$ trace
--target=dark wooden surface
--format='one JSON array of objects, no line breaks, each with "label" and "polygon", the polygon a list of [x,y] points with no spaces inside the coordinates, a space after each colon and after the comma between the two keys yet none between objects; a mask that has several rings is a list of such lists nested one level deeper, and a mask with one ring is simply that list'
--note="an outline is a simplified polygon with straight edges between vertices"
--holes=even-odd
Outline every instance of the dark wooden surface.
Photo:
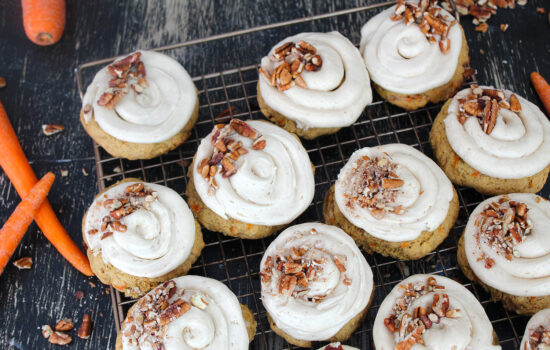
[{"label": "dark wooden surface", "polygon": [[[76,88],[74,70],[81,63],[145,48],[149,48],[265,24],[353,7],[377,1],[334,0],[330,1],[300,0],[293,2],[243,0],[235,1],[206,1],[200,0],[178,1],[68,1],[66,33],[59,43],[50,47],[39,47],[28,41],[23,32],[19,0],[0,2],[0,76],[7,79],[7,87],[0,89],[0,98],[8,113],[25,152],[38,176],[50,170],[55,172],[58,177],[49,197],[63,224],[74,239],[81,245],[80,220],[96,191],[96,184],[92,143],[78,122],[80,99]],[[70,347],[81,349],[113,349],[115,337],[110,299],[105,287],[96,278],[86,278],[69,265],[56,251],[33,224],[12,260],[29,255],[34,259],[33,269],[20,271],[10,264],[0,279],[0,349],[43,349],[56,348],[41,337],[39,327],[44,324],[53,324],[62,317],[71,317],[79,322],[84,313],[91,313],[94,324],[92,336],[86,341],[76,338]],[[475,31],[470,18],[464,18],[463,23],[470,47],[470,56],[480,82],[508,88],[540,105],[528,79],[530,71],[537,70],[548,78],[550,74],[550,28],[547,15],[537,14],[536,7],[550,8],[548,0],[529,0],[528,5],[511,10],[500,10],[489,22],[489,31],[484,34]],[[192,75],[211,72],[256,63],[275,41],[292,33],[305,30],[338,30],[358,43],[360,26],[376,12],[370,12],[259,33],[239,39],[224,40],[187,49],[178,57]],[[0,170],[0,222],[4,222],[20,200],[4,173]],[[41,124],[57,123],[66,125],[66,132],[52,137],[41,135]],[[499,30],[500,23],[508,23],[511,27],[504,33]],[[75,294],[78,290],[84,293],[84,299],[76,300]],[[61,170],[68,170],[68,177],[61,177]]]}]

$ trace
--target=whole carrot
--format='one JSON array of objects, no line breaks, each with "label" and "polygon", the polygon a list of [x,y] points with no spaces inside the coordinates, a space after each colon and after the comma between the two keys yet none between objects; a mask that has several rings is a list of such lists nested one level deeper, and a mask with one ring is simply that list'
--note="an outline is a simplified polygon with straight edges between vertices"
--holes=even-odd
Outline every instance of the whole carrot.
[{"label": "whole carrot", "polygon": [[550,86],[542,76],[537,72],[531,72],[531,80],[540,99],[545,107],[546,111],[550,114]]},{"label": "whole carrot", "polygon": [[[22,198],[26,196],[37,181],[37,179],[21,147],[3,106],[0,100],[0,165],[3,169],[17,191]],[[63,227],[56,216],[48,201],[46,199],[35,216],[35,220],[38,225],[44,234],[57,250],[76,268],[84,274],[88,276],[93,275],[87,258],[72,240]]]},{"label": "whole carrot", "polygon": [[9,260],[26,232],[36,213],[44,201],[54,181],[55,177],[53,173],[48,172],[31,190],[19,204],[0,230],[0,275],[2,274]]},{"label": "whole carrot", "polygon": [[23,22],[26,34],[29,39],[36,44],[44,46],[53,44],[60,40],[65,26],[65,0],[22,0]]}]

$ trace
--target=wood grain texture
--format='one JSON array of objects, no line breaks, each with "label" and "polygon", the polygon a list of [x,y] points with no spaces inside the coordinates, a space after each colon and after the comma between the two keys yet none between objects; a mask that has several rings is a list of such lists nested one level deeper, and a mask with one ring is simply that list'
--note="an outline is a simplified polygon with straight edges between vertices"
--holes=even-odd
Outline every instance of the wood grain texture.
[{"label": "wood grain texture", "polygon": [[[139,48],[149,48],[265,24],[353,7],[377,1],[340,0],[322,1],[307,0],[288,2],[241,0],[230,1],[174,0],[161,1],[151,0],[117,2],[108,0],[94,1],[67,1],[67,28],[61,42],[50,47],[38,47],[26,39],[23,29],[19,1],[4,1],[0,6],[0,76],[7,79],[7,87],[0,90],[0,95],[24,149],[39,177],[51,169],[58,177],[48,198],[71,236],[80,243],[80,219],[96,192],[92,143],[78,122],[80,102],[74,78],[74,70],[79,64],[92,60],[126,53]],[[72,317],[79,324],[84,313],[90,312],[94,325],[91,339],[84,341],[75,336],[71,348],[86,349],[114,349],[115,335],[109,295],[98,280],[85,278],[64,261],[33,224],[13,258],[32,256],[35,264],[31,270],[20,271],[10,264],[0,279],[0,349],[55,349],[41,335],[38,328],[44,324],[55,324],[61,317]],[[529,0],[529,5],[511,10],[500,10],[489,22],[489,31],[484,34],[475,31],[470,18],[464,18],[463,24],[470,47],[472,66],[477,69],[479,82],[511,89],[541,106],[529,81],[530,71],[537,70],[545,77],[550,77],[550,27],[546,16],[535,12],[536,7],[550,8],[548,0]],[[275,42],[295,32],[339,30],[357,44],[361,26],[378,11],[374,11],[268,31],[172,51],[193,76],[256,63]],[[4,222],[20,200],[8,180],[0,171],[0,221]],[[64,133],[48,138],[41,134],[40,127],[46,123],[58,123],[67,126]],[[84,298],[78,302],[73,295],[77,290],[84,291]],[[511,27],[504,33],[499,30],[500,23],[508,23]],[[62,169],[69,170],[69,177],[59,176]],[[370,323],[374,320],[375,310],[366,319]],[[83,176],[81,168],[86,168],[90,176]]]}]

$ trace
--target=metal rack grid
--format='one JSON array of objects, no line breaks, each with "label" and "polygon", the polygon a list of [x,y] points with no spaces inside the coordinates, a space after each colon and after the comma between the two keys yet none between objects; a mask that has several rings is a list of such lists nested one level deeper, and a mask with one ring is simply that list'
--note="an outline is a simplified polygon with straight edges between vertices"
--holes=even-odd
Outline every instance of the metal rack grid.
[{"label": "metal rack grid", "polygon": [[[199,92],[199,118],[189,140],[175,150],[154,159],[131,161],[112,157],[94,142],[97,177],[99,190],[127,177],[137,177],[149,182],[165,185],[177,191],[184,197],[187,183],[187,169],[202,138],[209,133],[215,124],[228,121],[233,117],[246,120],[263,118],[256,100],[257,64],[200,76],[193,78]],[[323,221],[322,210],[324,195],[336,179],[339,171],[353,151],[359,148],[395,142],[408,144],[431,156],[432,152],[428,137],[432,123],[442,104],[428,106],[419,110],[408,112],[391,105],[375,94],[374,102],[367,107],[357,122],[333,135],[323,136],[314,140],[301,140],[315,166],[315,196],[312,204],[294,223],[313,221]],[[362,349],[374,349],[372,341],[372,327],[379,306],[394,285],[410,275],[417,273],[435,273],[455,279],[472,291],[485,309],[504,349],[518,349],[527,319],[506,311],[499,303],[494,303],[482,288],[466,279],[458,267],[456,259],[457,242],[467,222],[470,213],[485,197],[470,188],[457,187],[460,204],[459,217],[449,236],[436,250],[420,260],[405,262],[375,254],[365,256],[373,271],[375,284],[374,298],[366,318],[347,343]],[[201,256],[194,265],[189,273],[210,277],[222,281],[236,294],[240,302],[249,307],[258,323],[257,332],[250,349],[296,349],[271,331],[260,298],[259,264],[264,252],[274,237],[257,240],[244,240],[228,237],[203,229],[206,244]],[[155,49],[159,52],[268,29],[368,10],[389,5],[393,2],[378,4],[249,29]],[[111,287],[115,325],[118,331],[128,309],[136,301],[126,298]],[[114,58],[108,58],[81,65],[77,71],[77,80],[81,97],[83,93],[83,70],[96,70]],[[469,83],[476,82],[474,76]]]}]

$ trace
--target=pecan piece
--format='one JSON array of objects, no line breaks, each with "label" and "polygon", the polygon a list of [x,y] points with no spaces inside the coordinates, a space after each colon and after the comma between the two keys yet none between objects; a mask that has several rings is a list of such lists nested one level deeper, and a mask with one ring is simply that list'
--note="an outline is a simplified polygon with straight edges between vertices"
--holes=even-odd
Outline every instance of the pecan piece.
[{"label": "pecan piece", "polygon": [[233,164],[229,159],[224,157],[222,160],[222,166],[224,170],[223,177],[230,177],[236,173],[237,171],[236,167]]},{"label": "pecan piece", "polygon": [[43,124],[42,126],[42,130],[43,134],[47,136],[51,136],[55,134],[59,133],[65,130],[65,128],[63,125],[57,124]]},{"label": "pecan piece", "polygon": [[257,132],[245,122],[238,119],[232,119],[230,123],[230,126],[239,134],[243,136],[248,138],[255,139],[257,136]]},{"label": "pecan piece", "polygon": [[519,100],[515,94],[512,94],[510,97],[510,109],[514,112],[521,112],[522,108],[520,103]]},{"label": "pecan piece", "polygon": [[72,320],[73,319],[64,318],[66,319],[62,319],[56,324],[55,329],[57,331],[68,331],[73,329],[74,328],[74,324]]},{"label": "pecan piece", "polygon": [[49,338],[53,333],[53,331],[50,325],[42,325],[41,328],[41,332],[44,338]]},{"label": "pecan piece", "polygon": [[266,144],[266,140],[264,136],[262,135],[253,142],[252,147],[253,150],[262,150],[265,148]]},{"label": "pecan piece", "polygon": [[82,319],[82,323],[77,332],[78,337],[82,339],[87,339],[90,337],[91,333],[92,324],[91,322],[91,318],[89,314],[85,314]]},{"label": "pecan piece", "polygon": [[400,179],[395,179],[387,178],[382,180],[382,188],[387,189],[394,189],[403,186],[404,182],[404,181]]},{"label": "pecan piece", "polygon": [[70,335],[60,332],[57,331],[52,333],[48,340],[51,344],[60,345],[65,345],[69,344],[72,340],[72,338]]},{"label": "pecan piece", "polygon": [[279,60],[283,59],[288,52],[290,52],[291,49],[294,44],[293,42],[287,42],[282,45],[274,50],[274,52],[273,56],[278,60]]},{"label": "pecan piece", "polygon": [[173,303],[166,308],[159,316],[158,322],[161,327],[167,324],[180,317],[188,311],[190,310],[191,306],[190,304],[182,299],[178,299]]},{"label": "pecan piece", "polygon": [[20,270],[25,269],[31,269],[33,262],[31,257],[22,257],[14,262],[13,264]]}]

